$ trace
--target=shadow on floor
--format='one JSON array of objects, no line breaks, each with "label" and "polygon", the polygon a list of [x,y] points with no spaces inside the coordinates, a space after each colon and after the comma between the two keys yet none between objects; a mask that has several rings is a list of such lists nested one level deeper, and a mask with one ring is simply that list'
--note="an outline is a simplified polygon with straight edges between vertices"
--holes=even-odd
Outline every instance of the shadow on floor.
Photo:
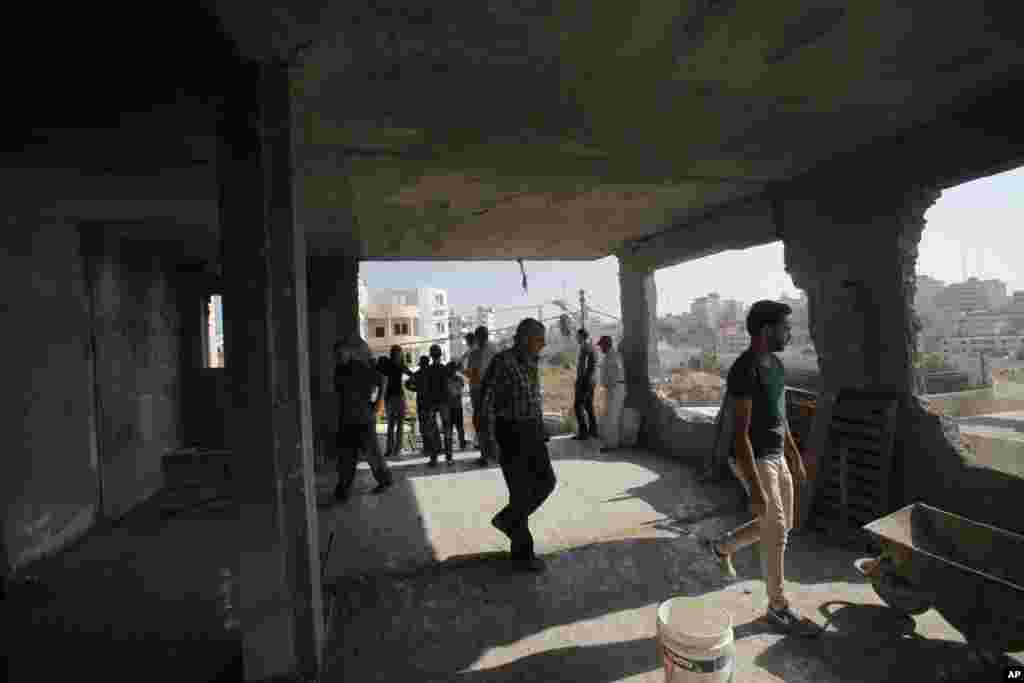
[{"label": "shadow on floor", "polygon": [[236,566],[238,553],[224,540],[232,537],[237,512],[194,510],[180,517],[163,519],[159,513],[164,500],[158,495],[125,516],[115,527],[94,530],[63,552],[34,562],[22,573],[36,578],[39,584],[13,591],[3,603],[4,634],[8,653],[8,681],[88,680],[123,681],[240,681],[241,651],[239,638],[225,629],[218,598],[220,569]]},{"label": "shadow on floor", "polygon": [[[540,575],[515,573],[504,560],[508,554],[497,552],[459,556],[414,573],[364,576],[338,585],[340,599],[335,627],[339,638],[332,644],[329,680],[383,681],[388,680],[458,681],[467,680],[585,680],[591,683],[608,683],[660,668],[653,639],[656,604],[672,596],[696,596],[727,587],[692,539],[643,538],[594,543],[547,555],[548,571]],[[479,671],[465,671],[491,650],[506,648],[517,650],[511,661],[490,668],[484,660]],[[836,580],[827,564],[811,562],[801,577],[810,583]],[[580,646],[548,649],[537,635],[561,628],[554,642],[580,642]],[[776,631],[765,621],[740,626],[738,637]],[[607,615],[632,613],[618,622]],[[638,620],[635,610],[646,611]]]},{"label": "shadow on floor", "polygon": [[[914,619],[883,606],[834,601],[821,604],[820,612],[827,620],[828,629],[816,639],[784,638],[770,645],[754,659],[754,664],[784,680],[849,680],[891,682],[924,680],[973,681],[1000,680],[1007,666],[1018,663],[1008,656],[999,656],[988,662],[975,655],[965,643],[924,637],[916,633]],[[760,632],[753,622],[736,628],[737,640]]]}]

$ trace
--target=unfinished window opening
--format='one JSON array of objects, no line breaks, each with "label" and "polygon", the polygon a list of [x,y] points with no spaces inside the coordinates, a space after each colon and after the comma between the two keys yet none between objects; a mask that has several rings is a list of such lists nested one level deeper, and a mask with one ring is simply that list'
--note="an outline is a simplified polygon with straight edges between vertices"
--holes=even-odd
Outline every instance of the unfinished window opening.
[{"label": "unfinished window opening", "polygon": [[204,323],[204,347],[203,351],[204,367],[215,369],[225,368],[224,343],[223,307],[222,295],[213,294],[205,297],[203,309]]},{"label": "unfinished window opening", "polygon": [[375,331],[375,337],[382,338],[386,336],[386,331],[384,326],[376,326]]}]

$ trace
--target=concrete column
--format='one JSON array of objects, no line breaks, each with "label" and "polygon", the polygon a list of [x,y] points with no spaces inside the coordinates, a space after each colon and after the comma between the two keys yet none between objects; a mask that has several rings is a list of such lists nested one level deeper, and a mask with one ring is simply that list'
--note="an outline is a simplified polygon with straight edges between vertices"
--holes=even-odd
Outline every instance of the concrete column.
[{"label": "concrete column", "polygon": [[295,224],[293,200],[292,131],[288,71],[281,65],[240,66],[221,121],[221,156],[218,163],[224,250],[226,361],[232,399],[228,419],[228,442],[234,453],[236,492],[239,509],[239,558],[238,575],[241,624],[246,680],[317,675],[321,668],[324,635],[310,413],[306,297],[306,251],[304,230]]},{"label": "concrete column", "polygon": [[633,262],[627,257],[620,257],[620,292],[623,327],[622,354],[627,388],[626,405],[646,415],[654,398],[651,388],[651,378],[660,372],[657,350],[657,340],[654,331],[656,320],[656,290],[653,271],[644,265]]},{"label": "concrete column", "polygon": [[913,395],[915,383],[912,364],[918,322],[913,310],[917,248],[924,225],[924,213],[940,195],[937,190],[878,184],[867,186],[861,178],[790,189],[779,201],[780,230],[785,246],[785,264],[796,285],[808,293],[811,334],[817,350],[822,377],[819,405],[811,438],[811,449],[824,454],[832,405],[840,389],[847,387],[892,392],[903,398],[897,433],[894,506],[920,500],[977,520],[1020,531],[1023,522],[1013,512],[1013,499],[1024,494],[1024,481],[973,465],[972,459],[962,446],[955,422],[929,413]]}]

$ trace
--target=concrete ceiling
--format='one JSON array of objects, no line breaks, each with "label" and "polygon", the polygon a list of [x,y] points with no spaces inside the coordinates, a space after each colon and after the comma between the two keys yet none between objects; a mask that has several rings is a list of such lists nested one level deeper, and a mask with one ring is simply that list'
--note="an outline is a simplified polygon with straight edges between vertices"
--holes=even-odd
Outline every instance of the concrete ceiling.
[{"label": "concrete ceiling", "polygon": [[[428,9],[425,2],[205,0],[220,23],[166,8],[159,20],[174,28],[161,44],[139,38],[129,45],[147,69],[169,74],[175,88],[201,82],[202,97],[220,95],[232,49],[248,59],[294,58],[299,214],[314,250],[350,245],[347,236],[355,230],[365,257],[377,259],[593,259],[642,243],[653,252],[682,246],[704,255],[723,227],[711,215],[737,213],[748,227],[756,222],[749,209],[768,205],[757,199],[771,189],[869,150],[871,162],[889,167],[916,156],[927,160],[905,172],[927,176],[930,151],[966,131],[949,167],[928,177],[932,182],[960,181],[1024,159],[1024,147],[1007,94],[970,122],[953,116],[1024,73],[1024,26],[1013,3],[853,2],[790,0],[763,3],[711,0],[636,3],[452,0]],[[105,127],[123,137],[128,129],[144,131],[128,145],[91,133],[79,146],[96,174],[129,176],[144,172],[111,159],[121,154],[149,157],[154,167],[191,168],[196,177],[212,178],[212,138],[206,129],[133,124],[123,113]],[[177,73],[172,44],[179,47],[185,26],[196,26],[188,70]],[[82,107],[62,107],[57,100],[46,108],[55,126],[72,127]],[[105,78],[111,97],[133,91],[117,79]],[[47,148],[61,154],[72,146],[54,137]],[[108,44],[111,61],[118,43],[96,36],[97,48]],[[997,134],[989,124],[995,111],[1006,120]],[[145,41],[153,43],[153,58],[141,59]],[[686,239],[656,237],[687,230]],[[105,74],[98,63],[81,72]],[[148,213],[163,215],[164,209],[151,203]],[[216,202],[214,184],[203,201]],[[37,166],[50,165],[33,149]],[[36,78],[37,91],[54,90]],[[748,243],[738,232],[731,243]]]},{"label": "concrete ceiling", "polygon": [[768,183],[786,181],[841,152],[926,123],[973,91],[1024,65],[1024,51],[1003,3],[806,2],[739,3],[733,0],[631,3],[551,2],[508,3],[475,1],[410,10],[411,3],[293,3],[285,14],[263,2],[256,22],[251,3],[221,2],[218,7],[230,34],[253,56],[301,54],[295,87],[304,220],[314,242],[354,223],[370,258],[598,258],[620,249],[624,243],[686,222],[714,207],[763,192]]}]

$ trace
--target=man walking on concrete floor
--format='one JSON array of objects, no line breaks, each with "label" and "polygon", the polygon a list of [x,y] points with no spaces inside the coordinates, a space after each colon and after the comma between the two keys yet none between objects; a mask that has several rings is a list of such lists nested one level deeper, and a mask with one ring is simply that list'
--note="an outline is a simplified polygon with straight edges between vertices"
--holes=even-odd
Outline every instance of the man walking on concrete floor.
[{"label": "man walking on concrete floor", "polygon": [[783,350],[790,339],[790,306],[772,301],[759,301],[753,305],[747,317],[746,325],[751,338],[751,347],[738,357],[728,372],[727,391],[733,402],[735,417],[735,448],[730,465],[750,496],[750,507],[756,518],[717,539],[704,539],[702,543],[727,576],[736,577],[731,557],[736,551],[759,542],[762,570],[769,600],[767,618],[793,634],[816,635],[820,629],[802,617],[789,605],[784,588],[784,558],[788,535],[793,523],[794,478],[798,484],[806,479],[806,470],[789,429],[786,415],[784,367],[775,353]]},{"label": "man walking on concrete floor", "polygon": [[482,454],[476,463],[482,466],[486,466],[495,458],[497,449],[494,435],[487,432],[478,419],[481,411],[480,404],[480,391],[481,383],[495,354],[495,349],[489,341],[489,332],[486,326],[480,326],[474,331],[475,346],[468,358],[468,367],[467,372],[470,384],[471,402],[473,413],[473,424],[479,446]]},{"label": "man walking on concrete floor", "polygon": [[334,498],[340,502],[347,500],[356,472],[357,464],[360,453],[365,457],[378,484],[374,492],[380,492],[392,485],[393,477],[382,456],[376,432],[376,415],[383,412],[386,387],[386,378],[378,372],[368,345],[357,335],[352,335],[345,340],[337,342],[334,347],[337,364],[334,376],[334,385],[339,401],[339,417],[337,438],[338,460],[337,464],[338,478],[334,493]]},{"label": "man walking on concrete floor", "polygon": [[574,408],[578,425],[577,433],[573,438],[577,440],[584,440],[598,437],[598,433],[594,407],[595,378],[597,366],[596,355],[590,341],[588,332],[584,329],[580,329],[577,334],[577,338],[580,348],[577,365],[577,375],[575,389]]},{"label": "man walking on concrete floor", "polygon": [[492,519],[492,524],[510,538],[512,558],[519,568],[529,571],[543,571],[545,564],[534,554],[534,541],[528,526],[528,517],[539,508],[555,488],[556,480],[546,443],[544,427],[538,363],[538,355],[545,345],[545,328],[539,321],[527,317],[517,328],[514,347],[499,353],[492,360],[482,383],[480,420],[484,428],[495,435],[499,446],[499,461],[509,492],[509,503]]}]

